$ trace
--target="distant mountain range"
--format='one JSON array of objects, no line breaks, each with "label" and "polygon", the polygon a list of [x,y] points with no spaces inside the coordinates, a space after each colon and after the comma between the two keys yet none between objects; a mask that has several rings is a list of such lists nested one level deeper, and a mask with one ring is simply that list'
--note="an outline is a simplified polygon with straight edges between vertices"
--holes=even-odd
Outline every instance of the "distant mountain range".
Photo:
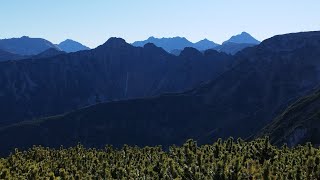
[{"label": "distant mountain range", "polygon": [[[229,54],[234,54],[238,52],[247,47],[251,47],[259,43],[259,42],[246,32],[240,34],[232,37],[221,45],[207,39],[205,39],[195,43],[190,42],[190,41],[183,37],[165,38],[159,38],[151,37],[144,41],[136,41],[131,45],[138,47],[142,47],[148,43],[152,43],[175,55],[179,55],[182,50],[186,47],[192,47],[200,51],[204,51],[208,49],[212,49]],[[37,55],[49,49],[55,49],[58,51],[63,51],[68,53],[73,52],[84,50],[88,50],[91,49],[82,44],[73,40],[68,39],[56,45],[44,39],[38,38],[32,38],[25,36],[19,38],[4,39],[0,40],[0,50],[2,50],[2,56],[0,53],[0,61],[9,60],[8,58],[15,60],[24,59],[27,57]],[[16,56],[15,57],[6,55],[4,55],[4,52],[10,53]]]},{"label": "distant mountain range", "polygon": [[58,50],[59,49],[54,48],[50,48],[36,55],[21,55],[10,53],[0,49],[0,62],[3,61],[17,60],[30,59],[36,59],[47,58],[62,54],[65,54],[66,52]]},{"label": "distant mountain range", "polygon": [[206,50],[208,49],[212,49],[217,46],[219,45],[215,43],[206,39],[200,41],[195,43],[190,42],[190,41],[183,37],[163,38],[159,38],[151,37],[144,41],[137,41],[133,43],[132,44],[132,45],[137,47],[141,47],[148,43],[152,43],[156,45],[157,46],[162,48],[168,52],[170,52],[174,50],[182,50],[187,47],[192,47],[197,49],[200,51]]},{"label": "distant mountain range", "polygon": [[[16,62],[8,61],[0,63],[0,86],[3,87],[0,91],[0,113],[1,115],[0,124],[9,124],[13,122],[67,112],[76,109],[102,102],[126,99],[148,97],[169,92],[180,92],[190,89],[215,78],[230,68],[233,62],[233,57],[224,53],[220,53],[214,50],[209,50],[202,54],[194,48],[186,48],[182,52],[180,56],[175,56],[152,44],[147,44],[143,47],[134,47],[121,39],[115,38],[111,38],[104,44],[95,49],[86,51],[80,51],[75,53],[63,54],[51,56],[44,59],[34,57]],[[48,51],[43,53],[47,55]]]},{"label": "distant mountain range", "polygon": [[[20,38],[2,39],[0,41],[0,49],[2,53],[0,55],[0,61],[25,59],[27,57],[34,56],[44,52],[45,51],[49,49],[55,49],[57,51],[74,52],[84,50],[88,50],[89,48],[75,41],[68,39],[64,41],[57,45],[54,44],[47,40],[39,38],[32,38],[25,36],[24,36]],[[53,52],[52,50],[50,51]],[[6,56],[5,54],[6,51]]]},{"label": "distant mountain range", "polygon": [[198,49],[199,51],[203,51],[209,49],[213,49],[230,54],[235,54],[245,48],[254,46],[260,43],[259,41],[254,38],[249,34],[245,32],[242,32],[241,34],[233,36],[228,40],[224,42],[220,45],[211,41],[207,39],[205,39],[195,43],[190,42],[190,41],[183,37],[165,38],[159,38],[151,37],[144,41],[137,41],[132,44],[133,45],[139,47],[141,47],[147,43],[152,43],[159,47],[160,47],[169,52],[175,55],[179,55],[180,52],[186,47],[192,47]]},{"label": "distant mountain range", "polygon": [[193,47],[201,51],[214,48],[215,47],[219,45],[215,43],[206,39],[203,40],[196,43],[193,43],[186,39],[187,38],[182,37],[164,38],[159,38],[151,37],[144,41],[137,41],[131,44],[134,46],[138,47],[142,47],[146,44],[148,43],[152,43],[156,45],[157,46],[162,48],[168,52],[170,52],[177,49],[182,50],[187,47]]},{"label": "distant mountain range", "polygon": [[[17,147],[25,148],[37,144],[54,147],[75,145],[79,142],[89,147],[102,147],[106,144],[120,146],[127,144],[143,146],[161,144],[165,146],[173,144],[180,144],[191,137],[200,143],[211,143],[214,139],[232,136],[246,138],[256,134],[282,112],[288,105],[317,88],[320,81],[320,32],[305,32],[277,36],[270,38],[255,46],[247,48],[232,56],[212,50],[201,52],[193,48],[185,48],[177,57],[152,44],[147,44],[143,47],[133,47],[120,39],[113,38],[103,45],[93,50],[57,56],[45,60],[25,60],[14,63],[8,62],[0,63],[0,85],[5,88],[1,90],[0,102],[6,102],[0,105],[0,112],[3,120],[23,119],[23,117],[37,117],[75,110],[65,114],[49,118],[44,118],[34,121],[25,121],[0,128],[0,142],[4,151]],[[75,109],[97,103],[96,105],[76,110]],[[298,127],[289,125],[290,130]],[[111,100],[107,103],[98,103]]]},{"label": "distant mountain range", "polygon": [[48,41],[44,39],[38,38],[30,38],[26,36],[24,36],[20,38],[4,39],[1,39],[0,42],[0,49],[5,51],[8,52],[19,55],[28,55],[26,56],[32,55],[36,55],[48,49],[53,48],[60,50],[60,48]]},{"label": "distant mountain range", "polygon": [[83,50],[87,50],[91,49],[87,47],[80,43],[70,39],[68,39],[64,41],[57,45],[60,49],[68,53],[73,52],[75,52]]}]

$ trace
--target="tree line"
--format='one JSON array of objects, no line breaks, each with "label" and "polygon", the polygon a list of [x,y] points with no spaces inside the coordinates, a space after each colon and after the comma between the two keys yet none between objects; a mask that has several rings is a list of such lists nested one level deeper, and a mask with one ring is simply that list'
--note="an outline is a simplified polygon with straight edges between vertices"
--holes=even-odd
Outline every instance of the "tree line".
[{"label": "tree line", "polygon": [[173,145],[165,152],[161,146],[151,147],[124,146],[120,149],[107,145],[104,149],[86,148],[80,144],[74,147],[55,149],[39,146],[35,146],[25,151],[20,151],[17,149],[7,157],[0,159],[0,179],[47,179],[54,180],[59,179],[63,180],[92,179],[172,179],[180,180],[189,179],[219,179],[223,180],[252,179],[320,179],[320,149],[314,147],[309,143],[290,148],[285,145],[281,147],[276,147],[271,145],[267,137],[250,141],[245,141],[240,138],[236,140],[232,138],[224,140],[219,139],[212,144],[198,146],[196,141],[189,140],[180,146]]}]

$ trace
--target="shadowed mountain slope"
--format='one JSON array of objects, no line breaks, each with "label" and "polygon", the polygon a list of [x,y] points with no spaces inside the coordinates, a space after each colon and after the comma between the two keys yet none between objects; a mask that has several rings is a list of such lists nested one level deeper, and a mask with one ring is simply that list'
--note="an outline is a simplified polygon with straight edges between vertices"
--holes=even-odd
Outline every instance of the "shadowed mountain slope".
[{"label": "shadowed mountain slope", "polygon": [[[125,144],[149,145],[160,144],[164,145],[181,143],[191,137],[202,143],[207,143],[219,137],[227,137],[232,136],[245,138],[254,134],[273,119],[281,110],[301,96],[307,94],[319,85],[320,75],[320,32],[307,32],[277,36],[266,40],[257,46],[246,49],[236,55],[236,65],[208,83],[187,92],[163,95],[150,98],[105,103],[78,110],[64,115],[32,122],[25,122],[0,129],[0,143],[5,145],[4,149],[9,149],[14,145],[18,147],[27,147],[34,144],[42,144],[48,146],[56,146],[62,144],[68,146],[80,142],[88,146],[96,146],[100,147],[106,144],[112,144],[116,145]],[[187,48],[178,57],[188,61],[201,56],[219,57],[219,53],[215,51],[206,51],[204,55],[192,48]],[[124,47],[129,45],[116,40],[113,47]],[[142,49],[153,47],[155,51],[163,52],[150,44]],[[9,143],[7,136],[11,138]]]},{"label": "shadowed mountain slope", "polygon": [[228,69],[233,61],[233,57],[228,55],[211,50],[203,54],[196,50],[191,48],[187,48],[177,57],[170,54],[152,44],[147,44],[143,47],[134,47],[126,43],[123,39],[111,38],[104,44],[93,50],[83,51],[55,56],[42,59],[33,58],[21,61],[13,62],[12,61],[0,63],[0,86],[3,87],[0,91],[0,106],[1,124],[6,124],[16,121],[38,117],[53,115],[66,112],[83,107],[101,102],[142,97],[147,97],[157,95],[168,92],[181,92],[199,85],[204,82],[214,79],[220,74]]},{"label": "shadowed mountain slope", "polygon": [[17,60],[22,59],[25,57],[20,55],[19,55],[8,52],[5,51],[0,49],[0,62],[2,61],[13,60]]},{"label": "shadowed mountain slope", "polygon": [[257,136],[269,136],[272,143],[276,144],[281,146],[283,143],[287,143],[289,147],[295,146],[298,144],[305,144],[306,142],[310,142],[315,145],[320,145],[320,92],[318,89],[317,91],[301,98],[297,101],[291,105],[273,121],[262,130]]}]

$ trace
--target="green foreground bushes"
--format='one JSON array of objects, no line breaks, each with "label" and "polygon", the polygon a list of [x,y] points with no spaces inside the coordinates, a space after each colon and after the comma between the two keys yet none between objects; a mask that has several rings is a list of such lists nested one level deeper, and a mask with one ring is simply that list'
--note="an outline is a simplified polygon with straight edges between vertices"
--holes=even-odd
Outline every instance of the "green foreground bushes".
[{"label": "green foreground bushes", "polygon": [[315,148],[310,144],[289,148],[285,146],[278,148],[270,145],[268,138],[246,142],[240,139],[235,141],[230,138],[224,142],[220,139],[212,145],[207,145],[197,146],[196,142],[192,140],[188,140],[185,144],[179,147],[173,146],[167,151],[163,151],[161,147],[146,147],[142,148],[125,146],[121,149],[116,149],[106,145],[105,149],[87,149],[80,145],[66,149],[62,148],[58,149],[53,149],[41,147],[35,147],[23,152],[17,150],[9,156],[0,160],[0,179],[113,179],[320,179],[320,148]]}]

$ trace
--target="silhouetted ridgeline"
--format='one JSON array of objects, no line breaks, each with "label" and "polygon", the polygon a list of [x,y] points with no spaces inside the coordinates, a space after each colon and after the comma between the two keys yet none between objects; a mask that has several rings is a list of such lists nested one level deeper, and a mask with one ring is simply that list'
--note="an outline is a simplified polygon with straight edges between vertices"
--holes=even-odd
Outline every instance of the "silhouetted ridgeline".
[{"label": "silhouetted ridgeline", "polygon": [[[49,116],[63,113],[83,107],[101,102],[124,99],[128,99],[153,96],[168,92],[180,92],[197,86],[202,83],[213,79],[230,68],[234,57],[211,50],[207,51],[203,54],[194,49],[187,48],[182,52],[181,56],[176,57],[157,47],[152,44],[148,44],[141,48],[131,46],[121,39],[111,38],[104,44],[95,49],[67,54],[59,53],[52,57],[47,57],[43,59],[35,57],[26,60],[16,61],[11,61],[0,63],[0,113],[1,115],[0,124],[7,124],[18,121],[40,117]],[[48,55],[47,51],[44,55]]]},{"label": "silhouetted ridgeline", "polygon": [[160,47],[169,52],[175,55],[179,55],[182,50],[187,47],[192,47],[199,50],[200,51],[204,51],[209,49],[213,49],[218,51],[220,52],[224,52],[228,54],[235,54],[240,51],[248,47],[251,47],[256,45],[260,43],[259,41],[254,38],[249,34],[245,32],[242,32],[242,33],[231,37],[230,39],[222,43],[222,45],[217,44],[207,39],[204,39],[198,42],[194,43],[190,42],[190,41],[183,37],[165,38],[159,38],[151,37],[144,41],[137,41],[132,44],[133,45],[138,47],[142,47],[146,44],[148,43],[152,43],[159,47]]},{"label": "silhouetted ridgeline", "polygon": [[[211,76],[211,81],[187,92],[163,95],[154,97],[104,103],[82,109],[63,115],[31,122],[25,122],[0,129],[0,143],[3,149],[9,149],[15,147],[29,147],[35,144],[41,144],[54,147],[61,144],[68,146],[80,142],[87,146],[101,147],[106,144],[113,144],[117,146],[122,144],[151,145],[163,144],[161,145],[182,144],[186,139],[193,138],[202,143],[210,142],[214,139],[232,136],[245,138],[257,133],[261,128],[269,123],[287,105],[303,95],[307,94],[319,85],[320,71],[320,32],[306,32],[276,36],[266,40],[257,46],[245,49],[234,56],[234,65],[219,76]],[[171,87],[181,87],[181,83],[186,87],[193,87],[190,83],[194,77],[209,77],[204,73],[212,72],[212,67],[204,63],[223,62],[221,67],[230,67],[223,63],[233,60],[228,56],[212,50],[206,51],[204,55],[195,49],[187,48],[177,57],[171,55],[151,44],[147,44],[144,48],[135,48],[118,39],[110,39],[107,43],[96,49],[54,58],[48,61],[36,61],[30,66],[27,61],[22,61],[20,65],[6,65],[7,70],[10,66],[16,69],[36,66],[46,70],[43,77],[53,90],[54,98],[46,97],[44,93],[34,102],[39,102],[38,109],[30,112],[55,108],[72,107],[81,104],[76,98],[82,98],[88,102],[87,95],[93,92],[100,92],[92,95],[93,102],[100,101],[102,92],[119,99],[126,97],[139,97],[132,92],[144,92],[146,96],[167,91]],[[42,81],[36,81],[29,77],[38,71],[31,71],[30,76],[18,76],[12,73],[12,77],[24,77],[29,84],[30,95],[38,94],[33,92]],[[10,91],[16,99],[6,102],[13,102],[22,97],[15,91]],[[100,86],[109,83],[112,88],[118,88],[111,91]],[[162,91],[157,91],[159,86],[165,84],[167,89]],[[82,80],[88,78],[87,85],[82,87]],[[138,78],[132,85],[128,83],[131,79]],[[81,74],[81,67],[85,67],[85,74]],[[137,87],[143,87],[150,91],[143,91]],[[172,75],[168,72],[175,73],[183,73],[180,75]],[[101,72],[111,72],[115,74],[105,74]],[[7,87],[12,87],[12,83],[8,83]],[[7,104],[3,108],[13,107]],[[147,68],[143,74],[138,74]],[[194,72],[197,76],[193,75],[189,72]],[[70,72],[79,72],[76,75]],[[55,102],[52,106],[49,102]],[[50,68],[46,69],[47,63]]]},{"label": "silhouetted ridgeline", "polygon": [[70,39],[68,39],[62,42],[57,45],[60,49],[68,53],[71,52],[75,52],[83,50],[87,50],[91,49],[87,47],[80,43]]},{"label": "silhouetted ridgeline", "polygon": [[53,48],[60,50],[59,47],[44,39],[38,38],[30,38],[26,36],[19,38],[4,39],[0,39],[0,49],[11,53],[20,55],[25,56],[37,55],[38,54],[48,49]]}]

